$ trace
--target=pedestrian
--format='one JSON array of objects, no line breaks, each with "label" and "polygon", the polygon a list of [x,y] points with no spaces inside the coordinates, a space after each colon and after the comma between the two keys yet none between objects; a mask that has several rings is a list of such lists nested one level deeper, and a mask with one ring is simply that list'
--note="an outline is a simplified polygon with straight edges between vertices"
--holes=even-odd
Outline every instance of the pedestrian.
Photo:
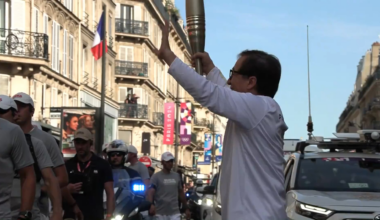
[{"label": "pedestrian", "polygon": [[163,169],[153,175],[151,181],[151,185],[148,192],[147,200],[152,203],[149,212],[149,216],[156,216],[156,220],[180,220],[181,216],[180,211],[178,205],[178,197],[182,203],[183,207],[186,211],[186,218],[190,220],[191,214],[187,206],[187,202],[178,173],[172,171],[174,161],[174,157],[171,152],[166,152],[162,154],[161,161]]},{"label": "pedestrian", "polygon": [[[30,136],[29,134],[25,134],[25,137],[30,150],[30,152],[34,161],[34,168],[36,179],[35,201],[34,201],[32,213],[32,220],[40,220],[40,212],[38,206],[38,199],[41,192],[41,188],[40,181],[42,178],[46,184],[47,190],[51,196],[52,204],[53,202],[54,211],[51,219],[57,220],[62,218],[62,214],[61,193],[58,181],[55,176],[52,170],[53,164],[43,143],[39,140],[35,138]],[[11,197],[11,204],[12,218],[17,218],[21,204],[21,190],[20,192],[21,184],[20,177],[17,173],[13,180],[13,183]],[[17,106],[14,100],[4,95],[0,95],[0,99],[4,101],[8,102],[13,106]],[[12,123],[15,123],[14,117],[5,117],[5,119]]]},{"label": "pedestrian", "polygon": [[[114,211],[115,205],[113,183],[113,177],[111,168],[108,162],[94,154],[91,150],[93,135],[87,128],[79,128],[74,134],[74,144],[77,154],[66,162],[66,168],[69,172],[69,183],[68,188],[83,214],[85,220],[104,220],[103,196],[103,192],[106,191],[106,220],[111,220]],[[75,218],[75,216],[72,212],[69,206],[64,206],[64,218]]]},{"label": "pedestrian", "polygon": [[128,147],[128,151],[127,162],[131,163],[130,164],[129,168],[136,170],[140,175],[146,187],[146,190],[149,186],[150,182],[150,178],[148,169],[143,163],[138,160],[138,152],[136,148],[132,145],[129,145]]},{"label": "pedestrian", "polygon": [[18,215],[19,219],[32,220],[32,215],[31,211],[33,206],[33,202],[35,197],[36,179],[33,165],[34,163],[33,159],[30,153],[29,148],[23,133],[20,127],[8,121],[13,119],[17,111],[17,107],[14,102],[10,102],[9,97],[5,98],[7,96],[0,96],[0,138],[1,142],[0,153],[0,170],[1,174],[0,187],[0,220],[11,220],[11,211],[10,200],[15,170],[20,177],[21,187],[21,202]]},{"label": "pedestrian", "polygon": [[154,173],[155,173],[155,169],[151,166],[148,167],[149,177],[151,178]]},{"label": "pedestrian", "polygon": [[[45,146],[48,152],[54,167],[53,170],[55,175],[58,179],[60,187],[63,188],[67,186],[68,182],[68,178],[66,169],[64,165],[64,160],[60,148],[57,143],[53,136],[37,128],[32,125],[32,119],[35,111],[33,99],[26,93],[21,92],[14,95],[13,98],[17,105],[18,110],[15,117],[15,121],[21,128],[25,134],[29,134],[33,137],[39,139]],[[40,210],[41,214],[43,220],[48,220],[50,215],[48,195],[47,192],[47,188],[43,183],[41,189],[41,194],[38,205]],[[67,195],[67,191],[63,190],[62,195],[66,201],[73,198],[67,198],[71,195]],[[76,207],[72,207],[78,215],[80,215],[79,211]]]},{"label": "pedestrian", "polygon": [[[283,169],[283,142],[284,134],[287,129],[281,109],[277,102],[273,98],[277,92],[281,76],[281,66],[279,61],[275,56],[259,50],[246,50],[239,54],[239,58],[230,72],[230,76],[227,82],[221,77],[220,69],[216,68],[207,53],[198,53],[193,55],[193,62],[197,59],[201,60],[203,71],[207,76],[206,78],[200,75],[182,61],[171,51],[168,40],[169,30],[169,21],[162,30],[162,43],[160,49],[155,51],[157,56],[165,61],[170,67],[168,72],[196,101],[213,112],[229,119],[224,137],[223,160],[221,167],[220,191],[221,195],[222,219],[227,220],[235,219],[244,220],[278,220],[287,218],[285,210],[286,205]],[[245,193],[237,193],[237,189],[241,190]]]}]

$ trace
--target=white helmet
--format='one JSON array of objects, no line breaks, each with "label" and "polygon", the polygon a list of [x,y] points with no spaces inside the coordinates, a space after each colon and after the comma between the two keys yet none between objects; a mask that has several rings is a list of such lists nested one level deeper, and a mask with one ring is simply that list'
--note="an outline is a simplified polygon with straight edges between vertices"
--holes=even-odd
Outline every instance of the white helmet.
[{"label": "white helmet", "polygon": [[105,143],[104,145],[103,143],[102,150],[105,154],[107,151],[107,149],[109,145],[109,143]]},{"label": "white helmet", "polygon": [[108,144],[107,151],[107,153],[114,152],[121,152],[126,154],[128,151],[128,149],[125,143],[121,140],[115,140]]}]

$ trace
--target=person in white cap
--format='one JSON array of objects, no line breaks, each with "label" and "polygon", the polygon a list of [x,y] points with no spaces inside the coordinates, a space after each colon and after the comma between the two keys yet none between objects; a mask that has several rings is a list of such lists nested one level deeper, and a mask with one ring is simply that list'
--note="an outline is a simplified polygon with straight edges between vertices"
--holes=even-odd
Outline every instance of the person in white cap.
[{"label": "person in white cap", "polygon": [[7,119],[12,120],[17,111],[17,106],[12,102],[8,96],[2,95],[0,98],[0,138],[1,142],[0,153],[0,171],[1,175],[0,182],[0,220],[11,220],[11,212],[10,201],[14,175],[16,170],[20,177],[21,185],[21,201],[19,219],[23,218],[29,220],[31,220],[32,216],[31,212],[35,195],[36,183],[36,179],[33,165],[34,162],[24,135],[20,127],[8,121]]},{"label": "person in white cap", "polygon": [[[49,192],[50,197],[53,203],[54,211],[51,219],[58,219],[62,216],[62,212],[61,193],[57,178],[55,176],[52,170],[53,164],[43,143],[39,140],[35,138],[30,136],[29,134],[25,134],[25,137],[29,146],[31,155],[32,155],[34,162],[34,169],[36,177],[36,190],[35,201],[33,206],[32,215],[32,220],[40,220],[40,211],[38,207],[38,199],[41,192],[39,181],[43,178],[44,182],[45,182]],[[20,176],[18,174],[13,178],[13,183],[11,197],[11,209],[13,218],[17,218],[21,204],[22,195],[20,190],[21,186]],[[0,95],[0,99],[4,101],[9,102],[17,108],[15,101],[8,97]],[[14,123],[14,117],[0,117],[7,120],[12,123]]]},{"label": "person in white cap", "polygon": [[174,160],[175,159],[172,153],[168,152],[164,152],[161,157],[161,162],[163,166],[162,170],[154,174],[151,179],[151,184],[148,191],[147,200],[152,203],[149,212],[149,216],[156,216],[156,220],[180,220],[181,216],[178,204],[178,200],[179,198],[186,212],[186,218],[190,219],[191,215],[187,203],[184,191],[182,186],[180,177],[177,173],[172,171]]},{"label": "person in white cap", "polygon": [[[73,208],[79,217],[80,215],[78,207],[75,205],[75,201],[71,195],[66,188],[68,183],[68,177],[66,169],[64,165],[64,160],[60,148],[57,143],[54,137],[46,132],[36,128],[32,124],[32,118],[35,112],[34,103],[33,99],[27,94],[22,92],[19,92],[13,96],[13,100],[16,102],[18,109],[15,119],[16,122],[26,134],[30,134],[31,136],[36,138],[42,141],[47,149],[48,152],[53,163],[54,168],[53,169],[55,174],[58,179],[60,186],[63,190],[62,195],[64,199],[73,202]],[[39,207],[44,219],[48,219],[50,214],[49,207],[49,203],[47,195],[47,190],[46,186],[42,186],[41,190],[42,192],[41,197],[39,200]]]},{"label": "person in white cap", "polygon": [[149,186],[150,182],[150,178],[148,169],[143,163],[138,160],[138,153],[137,149],[133,145],[129,145],[128,147],[128,151],[127,162],[131,163],[130,164],[129,168],[133,169],[139,173],[147,189]]}]

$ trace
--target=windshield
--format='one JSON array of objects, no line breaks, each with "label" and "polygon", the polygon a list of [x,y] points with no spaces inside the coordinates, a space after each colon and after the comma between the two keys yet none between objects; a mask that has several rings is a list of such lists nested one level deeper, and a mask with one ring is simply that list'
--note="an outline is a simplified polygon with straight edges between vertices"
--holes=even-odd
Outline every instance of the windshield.
[{"label": "windshield", "polygon": [[380,159],[360,158],[318,158],[316,159],[304,159],[300,160],[296,178],[295,189],[304,190],[333,191],[371,192],[380,192]]}]

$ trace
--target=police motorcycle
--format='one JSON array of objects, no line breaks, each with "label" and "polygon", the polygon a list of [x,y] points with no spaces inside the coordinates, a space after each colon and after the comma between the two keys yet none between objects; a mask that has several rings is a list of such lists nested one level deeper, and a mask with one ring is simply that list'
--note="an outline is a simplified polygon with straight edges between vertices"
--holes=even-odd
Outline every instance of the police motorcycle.
[{"label": "police motorcycle", "polygon": [[200,187],[203,187],[203,181],[199,179],[197,181],[196,179],[196,184],[195,188],[191,193],[187,202],[193,219],[198,220],[196,219],[201,219],[201,212],[200,212],[202,204],[202,194],[198,193],[196,189]]},{"label": "police motorcycle", "polygon": [[114,182],[115,200],[115,207],[114,216],[111,220],[142,220],[143,218],[141,212],[149,210],[151,203],[145,200],[145,186],[139,174],[134,170],[130,168],[124,166],[125,162],[125,157],[128,152],[127,147],[123,141],[119,140],[113,140],[107,147],[107,157],[112,169]]}]

